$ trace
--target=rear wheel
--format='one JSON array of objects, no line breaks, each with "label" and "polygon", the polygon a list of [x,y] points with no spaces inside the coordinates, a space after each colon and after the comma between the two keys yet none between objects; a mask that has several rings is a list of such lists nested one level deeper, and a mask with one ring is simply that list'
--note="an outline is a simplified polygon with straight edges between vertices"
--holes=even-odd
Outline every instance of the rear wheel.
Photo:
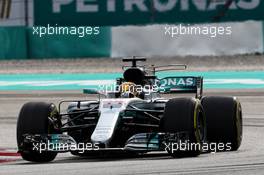
[{"label": "rear wheel", "polygon": [[[162,132],[171,133],[188,132],[189,137],[188,144],[188,149],[184,150],[179,149],[181,145],[177,145],[178,150],[166,150],[174,157],[198,156],[201,152],[202,143],[204,142],[206,135],[205,118],[202,107],[199,100],[192,98],[176,98],[168,101],[166,104],[163,119],[162,117],[160,125]],[[183,140],[184,143],[187,140]]]},{"label": "rear wheel", "polygon": [[225,145],[224,149],[222,148],[217,151],[226,151],[230,150],[235,151],[240,147],[242,140],[242,111],[240,102],[236,98],[230,97],[205,97],[202,99],[202,103],[206,117],[206,123],[208,132],[207,137],[209,143],[219,144],[220,143]]},{"label": "rear wheel", "polygon": [[43,152],[41,153],[37,151],[27,151],[21,150],[21,147],[23,143],[23,135],[26,134],[54,134],[56,133],[53,126],[49,121],[49,117],[54,119],[59,117],[57,109],[54,104],[38,102],[29,102],[31,103],[26,103],[22,108],[19,115],[17,125],[17,142],[21,155],[24,160],[36,162],[48,162],[54,160],[57,154],[58,153],[52,152]]}]

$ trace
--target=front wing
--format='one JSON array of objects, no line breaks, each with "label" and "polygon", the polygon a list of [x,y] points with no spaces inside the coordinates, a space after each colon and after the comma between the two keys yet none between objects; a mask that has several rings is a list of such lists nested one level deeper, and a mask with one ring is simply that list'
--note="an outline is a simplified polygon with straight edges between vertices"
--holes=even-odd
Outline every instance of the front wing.
[{"label": "front wing", "polygon": [[48,151],[56,152],[60,153],[72,151],[77,151],[81,153],[92,151],[114,151],[118,150],[121,151],[138,152],[163,151],[167,149],[170,144],[174,143],[178,143],[189,140],[189,132],[180,132],[178,133],[142,133],[136,134],[129,138],[123,148],[100,147],[100,143],[85,143],[81,144],[76,142],[71,136],[64,134],[39,135],[32,135],[28,134],[24,135],[23,143],[19,147],[19,152],[27,152],[35,151],[40,153]]}]

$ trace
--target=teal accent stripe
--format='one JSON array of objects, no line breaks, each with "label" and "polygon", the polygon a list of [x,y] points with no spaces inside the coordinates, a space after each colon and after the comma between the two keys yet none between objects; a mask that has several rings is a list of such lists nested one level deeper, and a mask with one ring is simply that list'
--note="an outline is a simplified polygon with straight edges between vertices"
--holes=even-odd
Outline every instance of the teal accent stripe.
[{"label": "teal accent stripe", "polygon": [[[123,76],[121,73],[92,73],[90,74],[0,74],[0,90],[80,90],[86,88],[96,88],[100,85],[108,84],[112,84],[116,78]],[[163,72],[157,74],[159,78],[163,78],[169,76],[203,76],[204,78],[205,89],[247,89],[264,88],[264,71],[252,71],[248,72],[242,71],[234,72],[236,71],[229,71],[227,72]]]}]

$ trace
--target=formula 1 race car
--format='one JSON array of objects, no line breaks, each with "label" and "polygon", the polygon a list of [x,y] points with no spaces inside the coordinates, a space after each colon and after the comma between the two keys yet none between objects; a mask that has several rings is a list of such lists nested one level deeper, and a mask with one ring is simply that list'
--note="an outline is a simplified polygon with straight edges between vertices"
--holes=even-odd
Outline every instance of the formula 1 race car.
[{"label": "formula 1 race car", "polygon": [[[185,70],[187,65],[149,66],[151,67],[137,65],[138,61],[145,62],[146,58],[133,57],[128,59],[123,59],[124,62],[132,62],[132,66],[123,66],[123,77],[117,79],[113,89],[84,89],[84,94],[98,94],[98,100],[61,101],[57,108],[54,104],[39,102],[32,102],[24,104],[20,112],[17,124],[17,138],[18,150],[24,160],[36,162],[48,162],[54,160],[57,154],[63,152],[70,152],[74,155],[97,155],[109,152],[116,152],[142,154],[153,151],[167,151],[171,156],[176,157],[197,156],[201,153],[205,152],[220,151],[235,151],[240,147],[242,139],[242,111],[240,102],[234,97],[203,96],[203,78],[191,76],[178,76],[161,78],[157,78],[156,72],[174,70]],[[170,99],[162,98],[163,94],[169,94]],[[64,113],[61,108],[64,104],[66,108]],[[195,95],[193,98],[191,94]]]}]

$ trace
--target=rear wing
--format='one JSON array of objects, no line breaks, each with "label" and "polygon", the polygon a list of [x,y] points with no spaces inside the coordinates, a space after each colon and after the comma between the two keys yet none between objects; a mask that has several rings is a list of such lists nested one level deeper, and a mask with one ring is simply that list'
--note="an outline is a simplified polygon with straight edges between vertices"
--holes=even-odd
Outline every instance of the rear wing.
[{"label": "rear wing", "polygon": [[159,92],[162,93],[195,93],[197,98],[198,98],[202,97],[203,93],[203,77],[184,76],[177,76],[173,77],[166,77],[161,79],[160,78],[158,82]]}]

